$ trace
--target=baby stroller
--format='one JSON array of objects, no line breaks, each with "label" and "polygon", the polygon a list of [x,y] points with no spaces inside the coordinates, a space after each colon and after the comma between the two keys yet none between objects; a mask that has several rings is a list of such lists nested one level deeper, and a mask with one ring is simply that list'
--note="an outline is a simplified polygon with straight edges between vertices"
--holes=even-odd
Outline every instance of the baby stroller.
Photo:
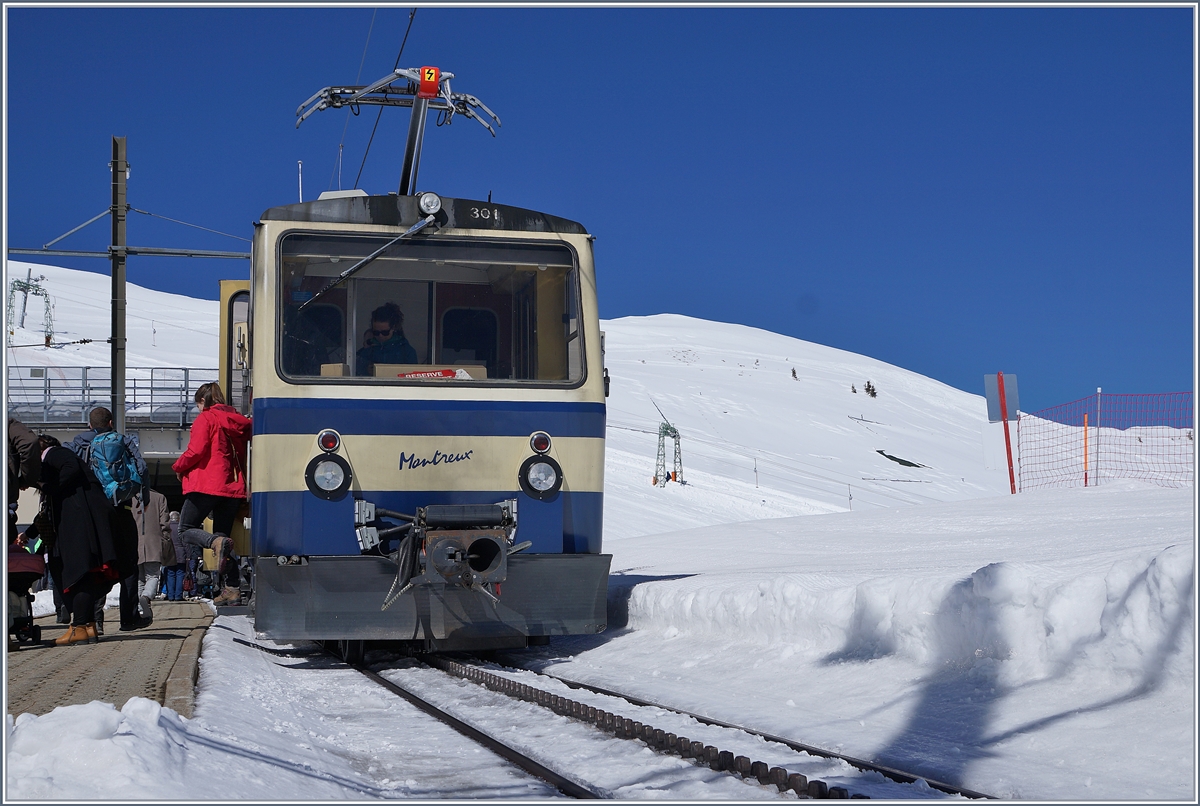
[{"label": "baby stroller", "polygon": [[205,570],[201,550],[196,546],[188,545],[188,558],[185,565],[185,575],[183,586],[186,598],[213,598],[217,595],[214,591],[214,573]]},{"label": "baby stroller", "polygon": [[8,572],[8,632],[11,638],[10,647],[16,648],[25,641],[36,644],[41,642],[41,627],[35,624],[32,609],[34,597],[30,590],[31,586],[43,577],[46,571],[44,558],[40,555],[31,554],[14,543],[8,546],[7,568]]},{"label": "baby stroller", "polygon": [[194,585],[192,593],[195,597],[212,599],[218,597],[220,589],[216,585],[216,573],[205,569],[201,560],[197,560],[193,573]]}]

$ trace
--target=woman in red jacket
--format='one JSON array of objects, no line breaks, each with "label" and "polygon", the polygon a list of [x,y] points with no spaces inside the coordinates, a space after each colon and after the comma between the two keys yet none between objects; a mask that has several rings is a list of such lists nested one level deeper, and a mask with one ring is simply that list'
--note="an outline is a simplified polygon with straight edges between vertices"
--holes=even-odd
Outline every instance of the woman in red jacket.
[{"label": "woman in red jacket", "polygon": [[[218,578],[225,571],[226,580],[224,588],[214,600],[216,605],[235,604],[240,600],[240,581],[237,567],[231,556],[232,542],[229,536],[236,515],[246,498],[246,449],[251,436],[251,421],[226,404],[220,385],[214,382],[201,385],[194,396],[200,413],[192,425],[188,448],[172,466],[182,483],[185,500],[181,509],[179,531],[183,542],[212,549],[217,556]],[[213,523],[213,535],[203,530],[202,522],[211,512]]]}]

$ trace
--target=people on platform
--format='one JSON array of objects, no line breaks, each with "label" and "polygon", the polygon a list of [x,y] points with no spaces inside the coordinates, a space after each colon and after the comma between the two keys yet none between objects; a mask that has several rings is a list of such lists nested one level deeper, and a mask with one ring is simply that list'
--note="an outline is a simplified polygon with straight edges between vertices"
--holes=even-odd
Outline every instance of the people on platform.
[{"label": "people on platform", "polygon": [[169,530],[174,548],[175,563],[165,567],[165,592],[167,601],[183,601],[183,584],[188,554],[187,550],[182,541],[179,528],[180,511],[173,510],[168,513]]},{"label": "people on platform", "polygon": [[[160,572],[165,560],[174,565],[174,548],[170,541],[171,533],[168,504],[165,496],[150,488],[146,495],[136,495],[133,500],[131,510],[138,529],[138,564],[137,571],[139,616],[148,622],[153,622],[152,601],[157,592]],[[164,558],[164,538],[171,547],[169,556]]]},{"label": "people on platform", "polygon": [[[113,531],[113,509],[92,472],[74,452],[61,446],[52,436],[44,435],[38,439],[41,447],[41,485],[50,500],[51,516],[56,535],[50,562],[52,576],[72,617],[72,624],[54,643],[59,646],[98,641],[95,619],[95,605],[122,575],[121,551]],[[136,562],[136,547],[133,556]]]},{"label": "people on platform", "polygon": [[[150,622],[139,614],[138,551],[138,527],[132,513],[130,501],[116,504],[110,502],[113,524],[113,537],[119,550],[120,584],[119,609],[121,631],[130,631],[147,626]],[[100,434],[115,430],[112,412],[105,407],[95,407],[89,414],[90,430],[77,435],[67,446],[87,464],[92,442]],[[144,480],[148,478],[147,467],[141,452],[136,434],[123,434],[122,439],[134,461],[139,477]],[[148,487],[143,483],[140,494],[147,495]]]},{"label": "people on platform", "polygon": [[[66,446],[76,453],[86,464],[88,457],[88,453],[92,440],[99,434],[115,430],[112,412],[104,407],[95,407],[89,413],[89,423],[90,429],[75,436]],[[148,478],[147,466],[141,451],[137,433],[126,433],[121,436],[136,464],[139,475],[144,480]]]},{"label": "people on platform", "polygon": [[[220,385],[215,382],[201,385],[194,396],[200,412],[193,423],[188,447],[172,467],[182,482],[184,495],[179,528],[184,543],[214,550],[216,557],[218,578],[224,577],[224,587],[214,599],[214,604],[225,605],[240,603],[240,572],[232,553],[233,547],[230,535],[234,521],[246,501],[248,490],[246,476],[247,447],[252,433],[252,422],[226,403]],[[213,534],[202,529],[203,520],[212,514]]]},{"label": "people on platform", "polygon": [[10,544],[16,539],[18,532],[18,521],[17,510],[21,490],[36,485],[40,478],[40,451],[37,437],[32,430],[18,420],[10,417],[8,421],[7,479],[8,487],[8,529],[7,540]]},{"label": "people on platform", "polygon": [[[71,618],[55,576],[51,572],[51,561],[56,537],[52,514],[51,500],[46,490],[42,487],[39,467],[39,477],[37,481],[39,500],[39,508],[30,525],[19,536],[20,543],[28,550],[33,551],[37,545],[37,551],[45,556],[46,566],[42,589],[51,591],[56,613],[56,621],[60,624],[70,624]],[[39,436],[37,452],[39,457],[45,445],[53,444],[58,445],[58,441],[48,436],[45,444]]]}]

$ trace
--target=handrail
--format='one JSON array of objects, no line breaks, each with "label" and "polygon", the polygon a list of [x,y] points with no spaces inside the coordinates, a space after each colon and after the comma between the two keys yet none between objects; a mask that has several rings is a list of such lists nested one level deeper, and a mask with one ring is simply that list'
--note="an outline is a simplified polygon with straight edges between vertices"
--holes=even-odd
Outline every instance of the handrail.
[{"label": "handrail", "polygon": [[[112,406],[111,371],[108,366],[50,366],[8,365],[7,370],[7,403],[9,414],[27,424],[50,425],[54,424],[75,425],[86,423],[89,412],[97,406]],[[201,384],[218,380],[217,368],[170,367],[127,367],[125,383],[125,419],[132,423],[182,427],[190,424],[198,412],[194,403],[195,392]]]}]

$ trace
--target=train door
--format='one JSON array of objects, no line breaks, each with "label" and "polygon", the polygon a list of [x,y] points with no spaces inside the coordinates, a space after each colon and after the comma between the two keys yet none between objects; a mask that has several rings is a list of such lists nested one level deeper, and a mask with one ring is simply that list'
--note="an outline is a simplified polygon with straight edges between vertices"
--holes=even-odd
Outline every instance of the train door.
[{"label": "train door", "polygon": [[[228,404],[244,415],[249,416],[252,394],[250,367],[250,283],[246,280],[220,280],[220,315],[218,377]],[[248,557],[251,550],[250,537],[240,516],[235,521],[231,531],[235,551],[239,556]],[[213,563],[212,552],[205,550],[206,567],[211,567]],[[252,451],[247,453],[247,465],[252,461]]]}]

